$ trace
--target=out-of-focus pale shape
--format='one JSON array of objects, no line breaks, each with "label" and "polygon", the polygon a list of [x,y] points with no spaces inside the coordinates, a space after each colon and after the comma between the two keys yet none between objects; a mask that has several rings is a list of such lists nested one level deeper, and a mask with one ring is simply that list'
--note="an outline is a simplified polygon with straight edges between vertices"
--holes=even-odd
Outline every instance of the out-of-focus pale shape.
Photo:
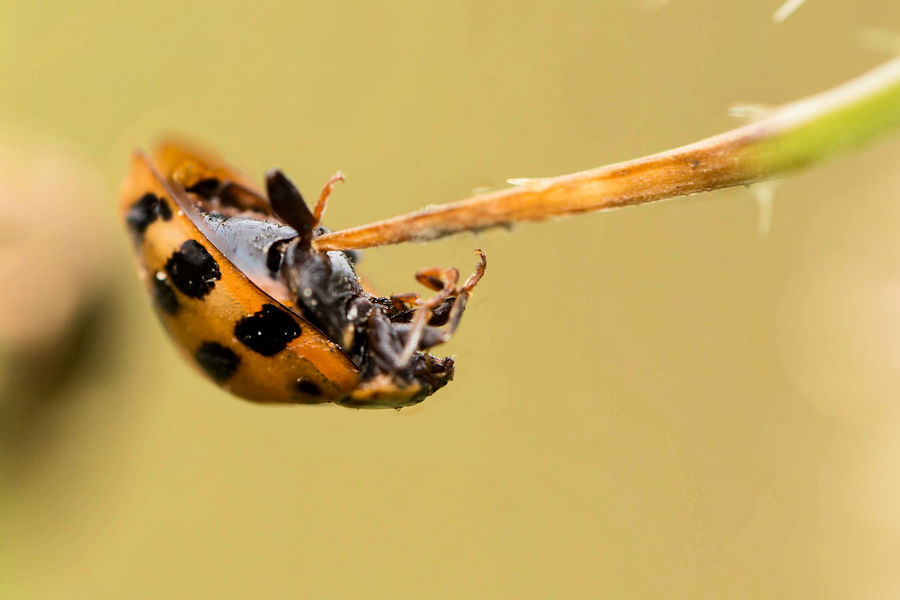
[{"label": "out-of-focus pale shape", "polygon": [[806,0],[787,0],[777,9],[773,15],[773,20],[777,23],[782,23],[804,4]]},{"label": "out-of-focus pale shape", "polygon": [[812,219],[802,253],[792,261],[796,266],[783,294],[778,317],[778,338],[780,359],[794,383],[815,407],[837,419],[860,424],[882,423],[885,419],[900,419],[900,270],[896,242],[900,237],[900,211],[894,199],[900,190],[900,176],[889,172],[881,181],[833,192],[846,197],[830,199]]},{"label": "out-of-focus pale shape", "polygon": [[900,500],[900,438],[897,434],[897,427],[888,426],[871,436],[868,451],[864,453],[859,465],[852,470],[850,480],[846,485],[846,489],[851,491],[850,497],[854,503],[853,509],[858,518],[871,526],[873,530],[887,533],[896,540],[900,539],[900,514],[896,509]]},{"label": "out-of-focus pale shape", "polygon": [[511,178],[506,180],[508,184],[519,187],[527,187],[534,190],[541,190],[546,188],[549,183],[549,178]]},{"label": "out-of-focus pale shape", "polygon": [[657,10],[662,8],[671,2],[671,0],[643,0],[643,3],[646,8],[652,10]]},{"label": "out-of-focus pale shape", "polygon": [[98,284],[107,274],[102,262],[106,230],[98,214],[105,191],[95,170],[53,138],[0,131],[0,282],[0,347],[5,353],[38,352],[51,348],[58,336],[62,335],[97,290]]},{"label": "out-of-focus pale shape", "polygon": [[771,230],[773,218],[775,193],[778,187],[779,182],[775,180],[761,182],[748,187],[751,194],[757,202],[758,214],[757,230],[760,237],[767,238]]},{"label": "out-of-focus pale shape", "polygon": [[845,420],[870,420],[874,415],[900,417],[900,310],[900,281],[886,279],[863,261],[832,260],[797,277],[789,290],[780,327],[781,357],[793,380],[812,402],[831,415]]},{"label": "out-of-focus pale shape", "polygon": [[882,52],[888,54],[900,54],[900,33],[894,31],[872,27],[859,28],[857,35],[857,40],[860,46],[866,49],[877,52]]},{"label": "out-of-focus pale shape", "polygon": [[740,103],[730,107],[728,111],[729,116],[744,121],[748,123],[760,120],[770,115],[774,110],[769,106],[757,103]]},{"label": "out-of-focus pale shape", "polygon": [[532,178],[510,178],[505,181],[509,184],[517,186],[526,185],[535,180]]},{"label": "out-of-focus pale shape", "polygon": [[[748,189],[756,201],[758,210],[757,231],[760,237],[766,238],[771,230],[774,211],[774,202],[775,192],[778,186],[777,180],[769,180],[750,185]],[[771,107],[757,103],[741,103],[729,107],[729,116],[748,123],[754,122],[765,118],[773,112]]]}]

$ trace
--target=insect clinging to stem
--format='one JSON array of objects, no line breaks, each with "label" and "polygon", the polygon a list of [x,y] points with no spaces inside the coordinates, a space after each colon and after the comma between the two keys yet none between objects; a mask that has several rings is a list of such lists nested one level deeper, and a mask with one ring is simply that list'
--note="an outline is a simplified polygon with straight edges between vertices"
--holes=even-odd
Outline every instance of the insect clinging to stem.
[{"label": "insect clinging to stem", "polygon": [[425,269],[416,278],[436,293],[427,301],[408,293],[381,297],[369,291],[355,273],[353,250],[414,240],[425,241],[457,233],[641,204],[738,185],[746,185],[790,173],[869,142],[898,123],[896,98],[900,89],[900,59],[894,59],[836,88],[783,105],[758,121],[688,145],[633,160],[555,177],[517,181],[513,187],[330,233],[320,223],[332,185],[342,177],[329,179],[313,212],[287,177],[275,170],[268,175],[265,196],[233,169],[208,154],[173,144],[163,146],[151,157],[137,153],[123,190],[122,207],[134,241],[145,281],[163,322],[178,344],[207,375],[239,396],[259,401],[292,402],[334,402],[350,406],[402,406],[417,403],[447,383],[453,376],[453,359],[433,357],[427,350],[448,340],[456,329],[470,295],[485,271],[486,258],[480,249],[477,270],[461,284],[456,269]]}]

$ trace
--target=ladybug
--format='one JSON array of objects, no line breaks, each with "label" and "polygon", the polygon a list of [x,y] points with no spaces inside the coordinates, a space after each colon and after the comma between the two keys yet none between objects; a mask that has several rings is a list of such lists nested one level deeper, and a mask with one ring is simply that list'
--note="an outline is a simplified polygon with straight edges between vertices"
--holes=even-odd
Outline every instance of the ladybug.
[{"label": "ladybug", "polygon": [[327,182],[312,212],[291,180],[276,169],[266,175],[266,195],[257,191],[252,183],[217,158],[182,144],[164,144],[151,155],[136,153],[121,192],[121,211],[137,254],[140,273],[162,323],[179,348],[209,379],[236,395],[251,401],[312,404],[331,402],[350,407],[401,407],[416,404],[448,383],[454,375],[454,359],[436,357],[427,350],[450,339],[459,324],[468,299],[485,270],[486,258],[480,249],[477,270],[461,285],[455,268],[434,268],[418,271],[416,279],[435,293],[426,300],[414,292],[383,297],[373,294],[356,273],[357,252],[317,249],[316,238],[329,232],[320,223],[332,187],[344,177],[339,173]]}]

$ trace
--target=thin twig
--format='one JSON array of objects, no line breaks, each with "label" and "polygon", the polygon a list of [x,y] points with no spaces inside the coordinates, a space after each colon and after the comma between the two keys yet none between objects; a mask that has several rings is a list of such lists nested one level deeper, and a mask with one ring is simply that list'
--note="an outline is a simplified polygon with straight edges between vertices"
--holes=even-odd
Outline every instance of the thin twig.
[{"label": "thin twig", "polygon": [[776,109],[762,120],[680,148],[630,161],[557,177],[527,181],[518,186],[336,232],[317,238],[314,243],[321,250],[355,249],[412,241],[425,241],[460,232],[478,230],[526,221],[538,221],[550,217],[616,208],[760,181],[794,171],[866,143],[900,125],[900,57],[838,87]]}]

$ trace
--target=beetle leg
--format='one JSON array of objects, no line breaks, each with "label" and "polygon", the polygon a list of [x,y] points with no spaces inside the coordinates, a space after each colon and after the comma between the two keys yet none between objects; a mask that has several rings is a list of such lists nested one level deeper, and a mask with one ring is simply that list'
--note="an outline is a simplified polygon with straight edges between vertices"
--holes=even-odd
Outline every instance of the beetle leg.
[{"label": "beetle leg", "polygon": [[421,269],[415,275],[416,280],[423,285],[431,290],[440,292],[449,287],[452,290],[455,286],[459,277],[459,273],[457,269],[453,268],[449,268],[431,267],[433,268]]},{"label": "beetle leg", "polygon": [[[370,317],[369,338],[370,346],[381,368],[399,371],[409,366],[414,353],[418,350],[424,350],[448,341],[457,328],[471,292],[483,275],[486,267],[486,256],[478,249],[480,259],[476,271],[458,288],[458,270],[437,268],[421,270],[416,278],[425,285],[438,291],[428,300],[420,300],[416,293],[392,295],[395,306],[407,303],[416,304],[411,321],[406,323],[392,323],[382,311],[373,311]],[[442,322],[449,324],[445,330],[427,324],[436,312],[440,313]]]},{"label": "beetle leg", "polygon": [[437,289],[437,293],[425,301],[419,300],[420,306],[416,309],[403,350],[397,360],[400,366],[407,366],[414,352],[420,348],[422,339],[430,316],[433,310],[442,304],[455,290],[459,275],[458,270],[454,268],[444,269],[433,268],[420,271],[416,274],[416,278],[425,285]]},{"label": "beetle leg", "polygon": [[466,281],[456,294],[456,299],[450,313],[448,333],[448,337],[454,332],[458,326],[461,317],[471,293],[485,273],[486,265],[486,255],[480,248],[475,251],[479,256],[479,261],[475,271],[468,277]]},{"label": "beetle leg", "polygon": [[389,320],[381,311],[373,310],[369,316],[367,329],[370,350],[379,369],[386,372],[397,371],[396,358],[402,352],[397,335],[392,328]]},{"label": "beetle leg", "polygon": [[396,359],[397,368],[399,369],[408,365],[414,352],[419,349],[423,334],[426,328],[427,321],[430,311],[428,305],[423,305],[417,311],[410,326],[408,335],[402,351]]},{"label": "beetle leg", "polygon": [[392,320],[404,323],[412,321],[420,306],[427,305],[432,312],[441,306],[453,292],[458,278],[458,271],[454,269],[435,268],[419,270],[416,274],[416,279],[425,286],[439,293],[426,301],[422,301],[418,293],[413,292],[391,295],[390,300],[393,305],[393,311],[388,315]]},{"label": "beetle leg", "polygon": [[480,259],[475,271],[460,288],[451,290],[455,296],[447,321],[448,325],[446,329],[441,330],[434,327],[428,327],[420,338],[420,349],[424,350],[448,341],[453,335],[457,329],[471,293],[484,274],[486,267],[486,255],[481,249],[476,250]]},{"label": "beetle leg", "polygon": [[328,198],[333,190],[334,185],[338,182],[345,182],[345,175],[339,170],[326,182],[321,192],[313,213],[316,226],[320,224],[326,208]]},{"label": "beetle leg", "polygon": [[418,304],[420,297],[418,293],[412,292],[399,294],[393,294],[390,299],[396,312],[399,313],[414,308]]},{"label": "beetle leg", "polygon": [[481,249],[476,249],[476,253],[479,257],[479,262],[474,273],[468,277],[466,281],[463,285],[463,289],[469,292],[474,288],[483,276],[485,272],[487,262],[485,252]]},{"label": "beetle leg", "polygon": [[398,331],[381,311],[373,311],[369,318],[369,345],[378,365],[383,371],[395,373],[402,371],[409,366],[412,356],[420,344],[427,319],[427,312],[423,310],[418,313],[412,324],[404,324],[402,331]]}]

